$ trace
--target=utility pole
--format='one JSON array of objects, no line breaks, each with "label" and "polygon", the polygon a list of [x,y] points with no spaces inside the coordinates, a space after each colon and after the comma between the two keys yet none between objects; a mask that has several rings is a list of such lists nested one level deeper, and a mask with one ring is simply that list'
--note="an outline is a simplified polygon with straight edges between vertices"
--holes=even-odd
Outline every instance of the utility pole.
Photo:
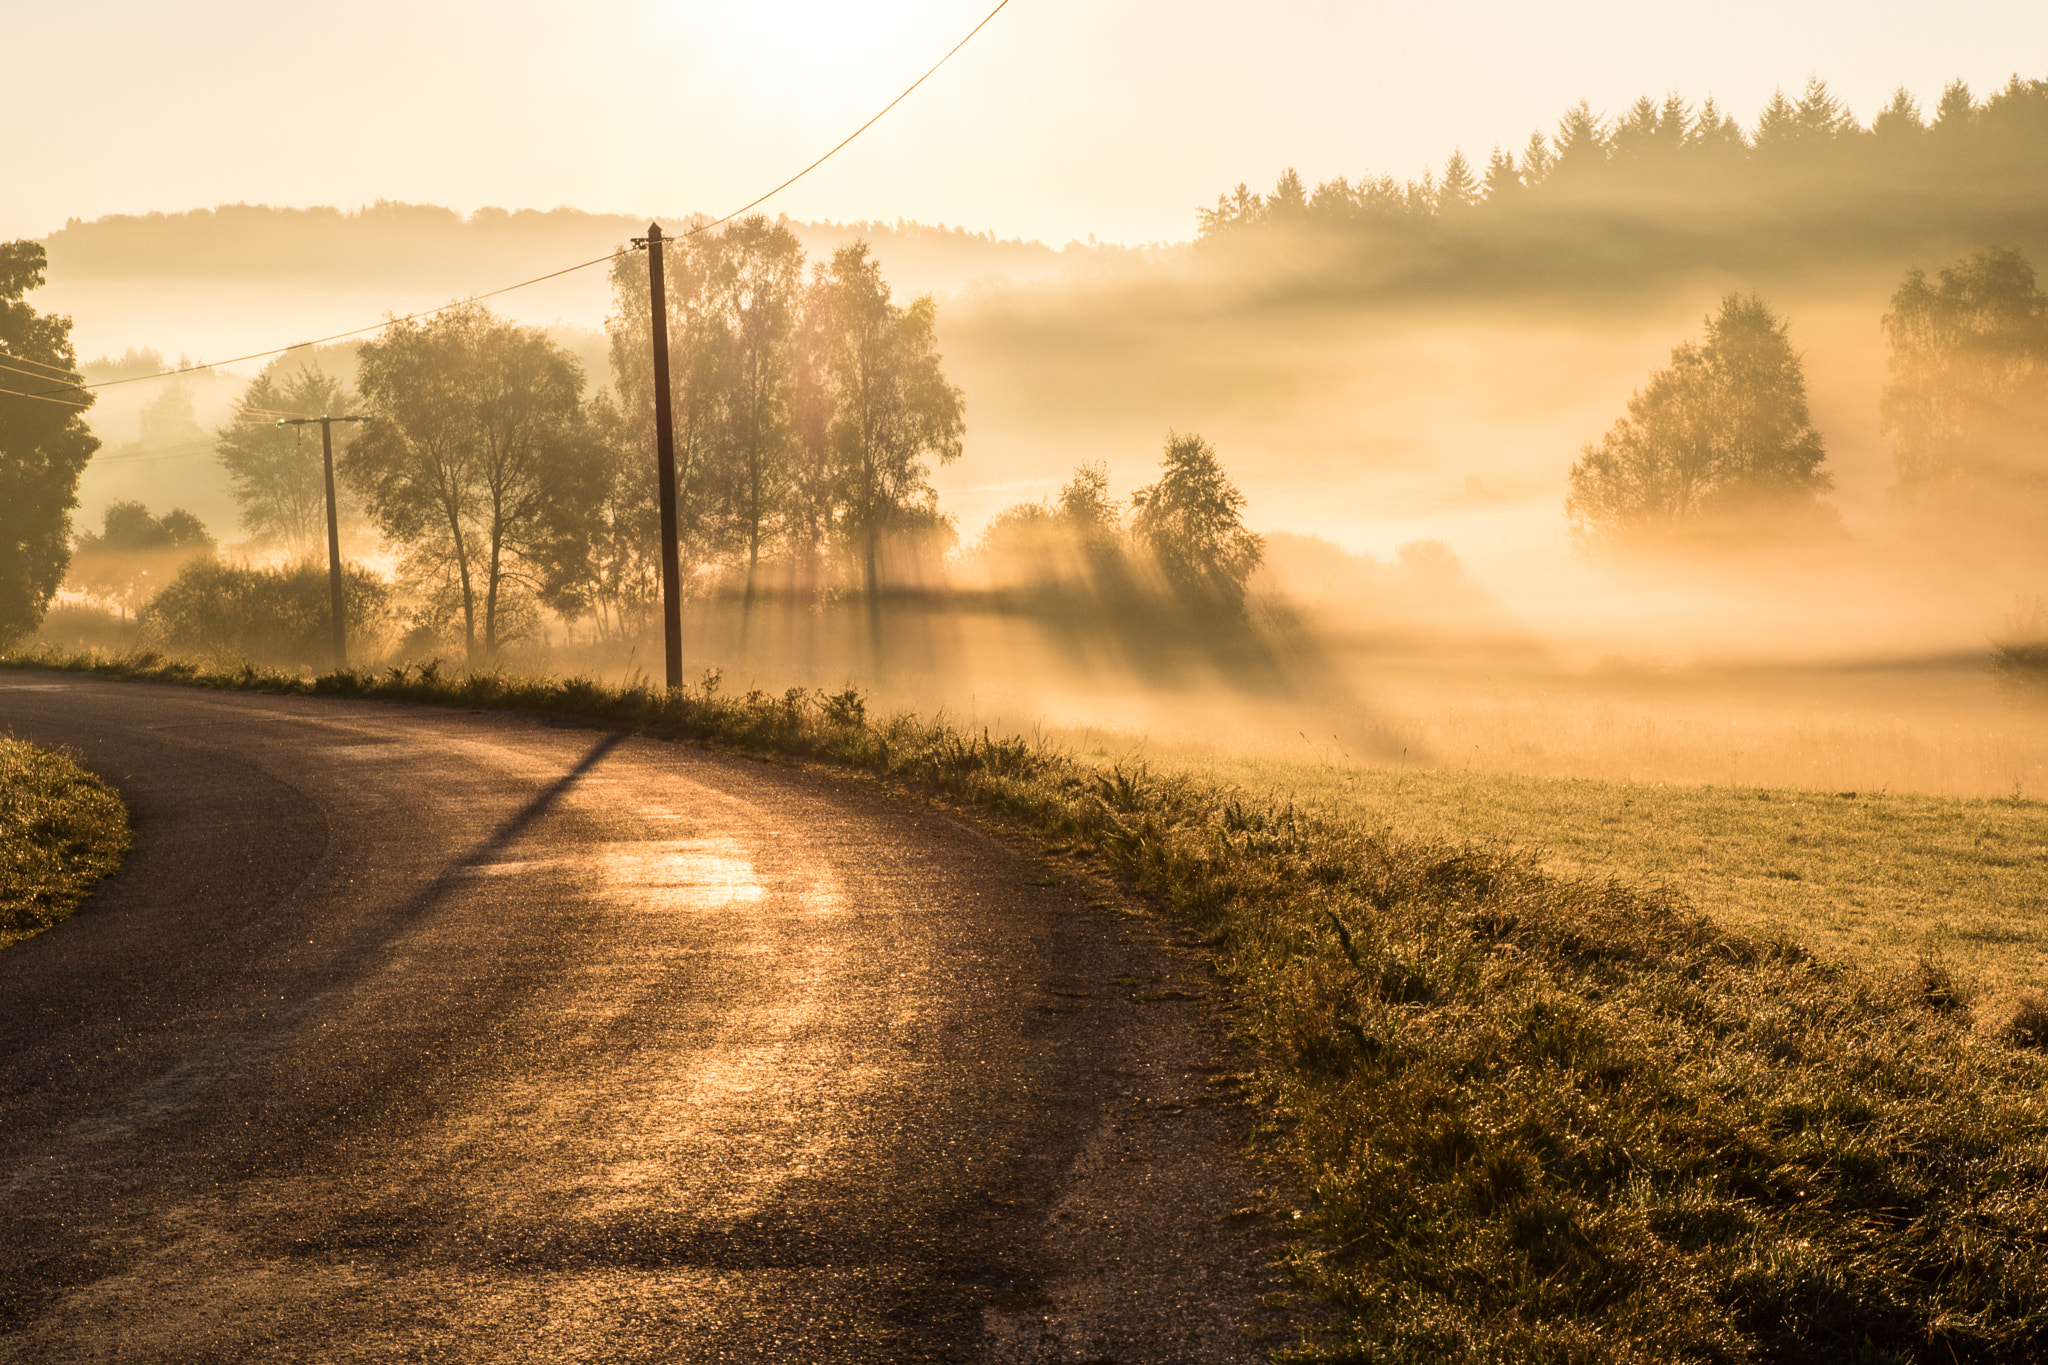
[{"label": "utility pole", "polygon": [[679,551],[663,252],[664,237],[658,222],[653,222],[646,237],[633,239],[633,245],[648,251],[651,298],[652,343],[660,520],[662,541],[661,560],[667,687],[674,690],[682,685]]},{"label": "utility pole", "polygon": [[359,415],[335,417],[324,415],[315,418],[278,419],[278,426],[303,426],[318,422],[322,436],[328,554],[330,575],[332,646],[334,666],[337,671],[346,667],[347,654],[343,582],[338,540],[338,519],[331,430],[332,422],[366,422],[369,417]]}]

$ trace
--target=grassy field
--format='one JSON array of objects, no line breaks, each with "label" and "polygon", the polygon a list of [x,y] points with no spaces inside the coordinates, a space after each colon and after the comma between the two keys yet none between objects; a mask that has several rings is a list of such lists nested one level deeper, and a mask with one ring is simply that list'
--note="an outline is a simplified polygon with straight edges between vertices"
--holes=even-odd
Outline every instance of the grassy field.
[{"label": "grassy field", "polygon": [[112,791],[65,756],[0,735],[0,949],[67,919],[94,884],[118,868],[129,846],[130,834],[126,809]]},{"label": "grassy field", "polygon": [[1737,931],[1766,937],[1782,933],[1821,953],[1888,970],[1909,967],[1924,955],[1939,957],[1982,997],[2028,989],[2048,993],[2048,803],[2023,799],[1987,799],[1712,786],[1672,786],[1461,771],[1431,771],[1289,763],[1178,754],[1158,761],[1347,820],[1455,846],[1470,844],[1521,851],[1554,876],[1620,880],[1646,890],[1672,894]]},{"label": "grassy field", "polygon": [[[2042,1361],[2048,1344],[2048,1011],[2016,1012],[2001,1031],[1974,1022],[1951,976],[1930,964],[1873,972],[1814,954],[1781,936],[1739,932],[1641,880],[1564,872],[1503,845],[1564,799],[1531,783],[1522,814],[1486,782],[1413,791],[1409,817],[1337,774],[1320,796],[1268,768],[1225,783],[1129,760],[1098,763],[1052,747],[901,715],[871,718],[857,693],[677,691],[412,669],[302,677],[138,657],[0,660],[202,685],[564,714],[652,736],[831,763],[978,809],[1057,868],[1112,878],[1205,949],[1230,986],[1234,1023],[1257,1067],[1249,1092],[1304,1191],[1292,1264],[1302,1283],[1341,1310],[1342,1326],[1287,1358],[1332,1361],[1512,1363]],[[1615,834],[1541,856],[1619,857],[1632,841],[1677,845],[1626,789],[1585,785],[1579,821],[1613,815]],[[1755,835],[1739,804],[1698,807],[1701,848]],[[1753,865],[1788,870],[1778,845],[1819,831],[1791,802]],[[1911,845],[1925,830],[1881,805],[1865,829]],[[1847,826],[1829,856],[1852,876]],[[1934,832],[1971,830],[1935,805]],[[1860,798],[1834,797],[1845,820]]]}]

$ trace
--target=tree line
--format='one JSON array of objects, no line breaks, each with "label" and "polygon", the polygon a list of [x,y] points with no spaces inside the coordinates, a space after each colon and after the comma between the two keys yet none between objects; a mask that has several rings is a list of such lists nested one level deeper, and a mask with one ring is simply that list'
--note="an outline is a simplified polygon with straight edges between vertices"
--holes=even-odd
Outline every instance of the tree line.
[{"label": "tree line", "polygon": [[1183,618],[1226,627],[1245,618],[1248,581],[1263,559],[1265,542],[1243,524],[1244,495],[1226,473],[1214,447],[1197,434],[1168,434],[1157,480],[1132,492],[1128,508],[1110,494],[1106,466],[1082,464],[1053,501],[1017,504],[999,513],[985,529],[978,549],[1002,578],[1018,584],[1056,611],[1137,605],[1155,609],[1162,598],[1184,609]]},{"label": "tree line", "polygon": [[1460,151],[1416,181],[1384,175],[1332,179],[1311,188],[1291,169],[1264,195],[1242,184],[1197,214],[1199,247],[1223,257],[1276,248],[1311,251],[1381,272],[1420,274],[1450,285],[1628,280],[1698,266],[1781,265],[1816,254],[1835,264],[1862,254],[1953,248],[1960,240],[2048,243],[2048,81],[2015,78],[1982,101],[1961,81],[1951,82],[1929,114],[1903,89],[1865,126],[1816,78],[1797,99],[1777,93],[1747,130],[1714,103],[1643,97],[1616,117],[1604,117],[1582,102],[1566,112],[1553,133],[1535,132],[1521,148],[1494,148],[1482,167]]},{"label": "tree line", "polygon": [[[1757,295],[1730,294],[1706,321],[1702,340],[1683,342],[1629,401],[1625,415],[1599,440],[1586,444],[1570,472],[1565,512],[1582,551],[1677,542],[1769,540],[1832,530],[1838,523],[1823,499],[1831,485],[1823,436],[1812,425],[1801,358],[1791,345],[1788,325]],[[1888,345],[1887,377],[1880,398],[1881,428],[1892,446],[1899,500],[1917,515],[1966,518],[1982,532],[2033,528],[2048,496],[2048,299],[2023,251],[1986,248],[1929,275],[1914,268],[1896,289],[1881,323]]]},{"label": "tree line", "polygon": [[[718,232],[670,239],[665,263],[681,576],[687,592],[736,591],[750,612],[767,582],[813,594],[853,585],[871,596],[881,588],[889,555],[950,544],[951,524],[938,513],[929,468],[961,454],[965,400],[944,375],[929,295],[898,304],[866,244],[853,242],[807,270],[804,249],[788,227],[755,215]],[[518,326],[473,303],[391,325],[357,352],[356,392],[370,423],[341,440],[336,467],[358,514],[401,554],[400,578],[416,597],[422,634],[457,640],[470,658],[486,657],[533,629],[542,609],[589,622],[608,636],[637,634],[660,599],[648,266],[635,253],[614,264],[610,387],[586,398],[582,366],[541,330]],[[272,367],[251,384],[219,444],[246,531],[255,537],[309,550],[323,532],[324,502],[317,446],[275,425],[279,414],[338,412],[346,397],[319,369]]]}]

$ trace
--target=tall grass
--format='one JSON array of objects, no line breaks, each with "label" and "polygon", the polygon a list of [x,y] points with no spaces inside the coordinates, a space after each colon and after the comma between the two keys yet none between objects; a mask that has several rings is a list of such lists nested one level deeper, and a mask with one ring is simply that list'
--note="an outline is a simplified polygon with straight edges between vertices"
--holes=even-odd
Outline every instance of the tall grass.
[{"label": "tall grass", "polygon": [[1271,1133],[1312,1196],[1295,1271],[1344,1312],[1343,1329],[1295,1357],[1384,1361],[2028,1361],[2048,1355],[2048,1058],[1975,1032],[1955,982],[1933,963],[1888,976],[1835,965],[1786,942],[1735,935],[1677,904],[1617,883],[1550,876],[1517,856],[1417,839],[1134,764],[1099,768],[1021,739],[976,735],[906,715],[871,721],[851,693],[726,696],[711,684],[675,692],[410,669],[320,677],[211,673],[145,656],[121,661],[14,660],[227,686],[565,712],[650,734],[824,759],[983,806],[1066,857],[1119,879],[1212,944],[1217,968],[1234,983]]},{"label": "tall grass", "polygon": [[130,844],[126,810],[115,794],[67,756],[0,735],[0,949],[67,919],[94,884],[118,868]]}]

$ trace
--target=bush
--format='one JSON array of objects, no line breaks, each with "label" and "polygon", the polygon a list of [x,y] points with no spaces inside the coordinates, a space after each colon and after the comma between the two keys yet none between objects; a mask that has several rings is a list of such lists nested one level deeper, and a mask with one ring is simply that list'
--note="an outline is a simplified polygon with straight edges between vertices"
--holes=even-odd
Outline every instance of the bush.
[{"label": "bush", "polygon": [[2021,695],[2048,696],[2048,603],[2039,597],[2019,598],[2003,623],[2000,634],[1993,638],[1990,668],[2001,689]]},{"label": "bush", "polygon": [[[327,661],[331,650],[329,577],[325,567],[310,561],[286,568],[250,567],[210,558],[194,562],[143,607],[140,616],[144,639],[165,650],[266,663],[292,664]],[[373,641],[379,644],[392,615],[390,587],[374,573],[358,565],[344,567],[344,596],[350,645],[358,653]]]}]

